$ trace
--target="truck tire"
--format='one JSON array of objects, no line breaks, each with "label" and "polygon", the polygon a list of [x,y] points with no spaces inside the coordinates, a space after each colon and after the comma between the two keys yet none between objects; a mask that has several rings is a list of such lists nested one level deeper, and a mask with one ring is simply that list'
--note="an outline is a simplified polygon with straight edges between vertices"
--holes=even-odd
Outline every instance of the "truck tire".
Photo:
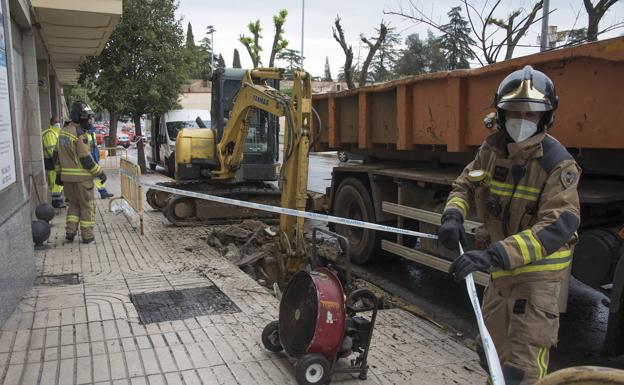
[{"label": "truck tire", "polygon": [[[375,213],[371,196],[362,182],[356,178],[349,177],[343,180],[339,185],[334,203],[334,215],[350,219],[363,220],[361,221],[376,223]],[[351,247],[351,258],[353,263],[360,264],[364,264],[374,260],[380,248],[380,238],[377,232],[373,230],[356,227],[336,224],[335,228],[337,233],[346,237],[350,241]]]}]

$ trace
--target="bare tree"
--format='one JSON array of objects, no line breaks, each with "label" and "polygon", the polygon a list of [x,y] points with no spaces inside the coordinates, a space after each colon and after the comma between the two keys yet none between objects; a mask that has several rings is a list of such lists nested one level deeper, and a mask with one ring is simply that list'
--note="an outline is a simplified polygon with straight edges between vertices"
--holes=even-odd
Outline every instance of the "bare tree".
[{"label": "bare tree", "polygon": [[344,32],[340,23],[341,20],[338,14],[335,20],[335,25],[332,29],[334,39],[339,43],[345,54],[344,74],[344,78],[347,84],[348,89],[352,89],[356,88],[353,79],[352,67],[353,55],[352,46],[348,45],[345,40]]},{"label": "bare tree", "polygon": [[508,16],[507,20],[491,18],[486,22],[498,26],[506,32],[506,40],[505,38],[506,49],[505,60],[511,59],[513,55],[513,52],[519,41],[526,33],[528,29],[533,23],[539,10],[543,8],[543,1],[538,1],[534,6],[530,13],[525,17],[519,21],[517,25],[514,25],[516,19],[522,14],[522,10],[516,10]]},{"label": "bare tree", "polygon": [[584,5],[588,15],[587,40],[590,41],[596,41],[600,33],[598,27],[599,29],[599,24],[602,18],[609,8],[619,0],[599,0],[595,6],[593,5],[591,0],[584,0]]},{"label": "bare tree", "polygon": [[369,49],[367,56],[363,63],[360,73],[360,77],[359,84],[360,87],[365,85],[367,81],[368,75],[368,70],[371,63],[376,53],[387,36],[388,30],[387,26],[386,26],[383,21],[380,23],[379,34],[374,44],[369,40],[362,34],[360,37],[361,41],[368,45]]},{"label": "bare tree", "polygon": [[[481,65],[493,63],[497,61],[502,49],[506,49],[505,59],[510,58],[519,41],[526,33],[530,26],[542,19],[537,17],[537,11],[543,7],[543,0],[538,1],[530,12],[520,9],[513,12],[505,19],[497,19],[493,16],[502,0],[497,0],[492,4],[486,1],[481,9],[477,9],[469,0],[462,0],[472,31],[475,43],[470,45],[470,49]],[[384,14],[396,15],[419,23],[423,23],[434,28],[443,34],[447,33],[442,24],[435,21],[421,8],[415,4],[414,0],[409,0],[409,9],[404,9],[401,5],[397,11],[384,11]],[[504,31],[502,38],[498,32]]]}]

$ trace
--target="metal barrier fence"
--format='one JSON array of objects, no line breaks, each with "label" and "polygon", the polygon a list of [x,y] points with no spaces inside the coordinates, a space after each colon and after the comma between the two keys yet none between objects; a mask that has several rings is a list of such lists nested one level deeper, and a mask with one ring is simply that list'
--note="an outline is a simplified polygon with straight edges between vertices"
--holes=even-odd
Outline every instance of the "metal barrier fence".
[{"label": "metal barrier fence", "polygon": [[104,169],[109,169],[107,170],[115,169],[119,169],[121,165],[121,160],[127,160],[128,156],[128,150],[124,148],[110,147],[100,147],[99,149],[100,159],[98,163]]},{"label": "metal barrier fence", "polygon": [[140,234],[144,235],[144,229],[142,212],[143,190],[140,179],[141,175],[141,171],[139,166],[124,158],[119,159],[119,165],[121,192],[121,197],[113,198],[109,203],[109,209],[110,211],[114,200],[122,199],[126,201],[134,211],[138,214],[140,223]]}]

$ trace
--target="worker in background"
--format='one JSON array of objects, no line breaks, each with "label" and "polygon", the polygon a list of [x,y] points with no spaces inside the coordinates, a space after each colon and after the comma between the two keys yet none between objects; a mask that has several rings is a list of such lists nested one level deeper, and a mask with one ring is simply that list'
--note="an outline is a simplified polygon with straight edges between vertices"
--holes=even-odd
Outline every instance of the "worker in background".
[{"label": "worker in background", "polygon": [[[459,242],[467,246],[463,223],[471,209],[484,224],[475,237],[476,250],[467,251],[451,264],[449,272],[459,281],[477,270],[490,271],[490,281],[483,298],[483,316],[499,356],[507,385],[532,384],[544,377],[547,372],[550,348],[557,344],[559,323],[559,296],[563,281],[568,279],[573,245],[577,239],[576,231],[580,223],[580,211],[577,187],[581,170],[564,146],[546,132],[553,122],[558,101],[552,81],[543,73],[527,65],[524,69],[513,72],[502,81],[495,96],[497,130],[485,139],[474,159],[463,171],[454,184],[442,216],[442,224],[438,233],[440,242],[447,248],[457,250]],[[483,367],[488,369],[482,347],[478,350]]]},{"label": "worker in background", "polygon": [[64,185],[64,190],[69,202],[69,206],[66,221],[66,240],[72,243],[80,227],[81,238],[83,243],[89,243],[94,240],[93,227],[95,223],[95,210],[93,193],[94,185],[94,177],[99,178],[102,182],[106,182],[106,176],[99,165],[94,161],[89,147],[88,130],[89,124],[93,117],[93,112],[85,102],[77,101],[72,104],[70,113],[71,123],[65,126],[60,133],[58,149],[58,159],[56,164],[57,178],[57,183]]},{"label": "worker in background", "polygon": [[61,129],[60,120],[58,116],[54,115],[50,120],[50,126],[42,132],[43,151],[44,161],[44,167],[46,171],[47,181],[52,197],[52,206],[56,208],[61,208],[65,207],[63,196],[63,186],[56,184],[56,172],[54,166],[58,155],[57,148],[59,136]]},{"label": "worker in background", "polygon": [[[88,135],[89,139],[89,143],[91,150],[91,155],[95,162],[99,164],[100,158],[99,149],[97,145],[97,139],[95,127],[92,123],[89,123]],[[100,195],[101,199],[106,199],[115,195],[108,192],[105,183],[98,178],[94,178],[95,187],[98,191]]]}]

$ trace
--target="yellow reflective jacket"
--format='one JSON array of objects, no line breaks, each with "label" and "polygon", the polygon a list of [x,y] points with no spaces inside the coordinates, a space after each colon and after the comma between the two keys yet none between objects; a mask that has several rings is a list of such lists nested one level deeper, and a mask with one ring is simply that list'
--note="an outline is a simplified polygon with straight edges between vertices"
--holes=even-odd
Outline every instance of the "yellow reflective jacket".
[{"label": "yellow reflective jacket", "polygon": [[57,155],[57,147],[59,136],[61,129],[55,126],[51,126],[42,132],[43,151],[45,170],[53,170]]},{"label": "yellow reflective jacket", "polygon": [[[577,187],[581,170],[564,146],[551,136],[544,133],[540,133],[520,143],[506,143],[502,133],[496,132],[486,138],[475,158],[463,171],[453,185],[445,210],[453,209],[460,210],[465,218],[469,212],[476,214],[477,218],[484,223],[483,233],[489,246],[503,261],[503,268],[492,271],[492,279],[550,279],[557,280],[564,277],[564,270],[572,263],[571,247],[576,240],[576,232],[580,223],[580,207]],[[479,182],[468,176],[472,170],[484,170],[485,178]]]},{"label": "yellow reflective jacket", "polygon": [[77,182],[89,180],[103,172],[102,169],[93,159],[91,155],[88,138],[84,131],[75,123],[71,123],[63,128],[59,136],[58,151],[58,160],[55,167],[57,172],[60,172],[62,182]]}]

